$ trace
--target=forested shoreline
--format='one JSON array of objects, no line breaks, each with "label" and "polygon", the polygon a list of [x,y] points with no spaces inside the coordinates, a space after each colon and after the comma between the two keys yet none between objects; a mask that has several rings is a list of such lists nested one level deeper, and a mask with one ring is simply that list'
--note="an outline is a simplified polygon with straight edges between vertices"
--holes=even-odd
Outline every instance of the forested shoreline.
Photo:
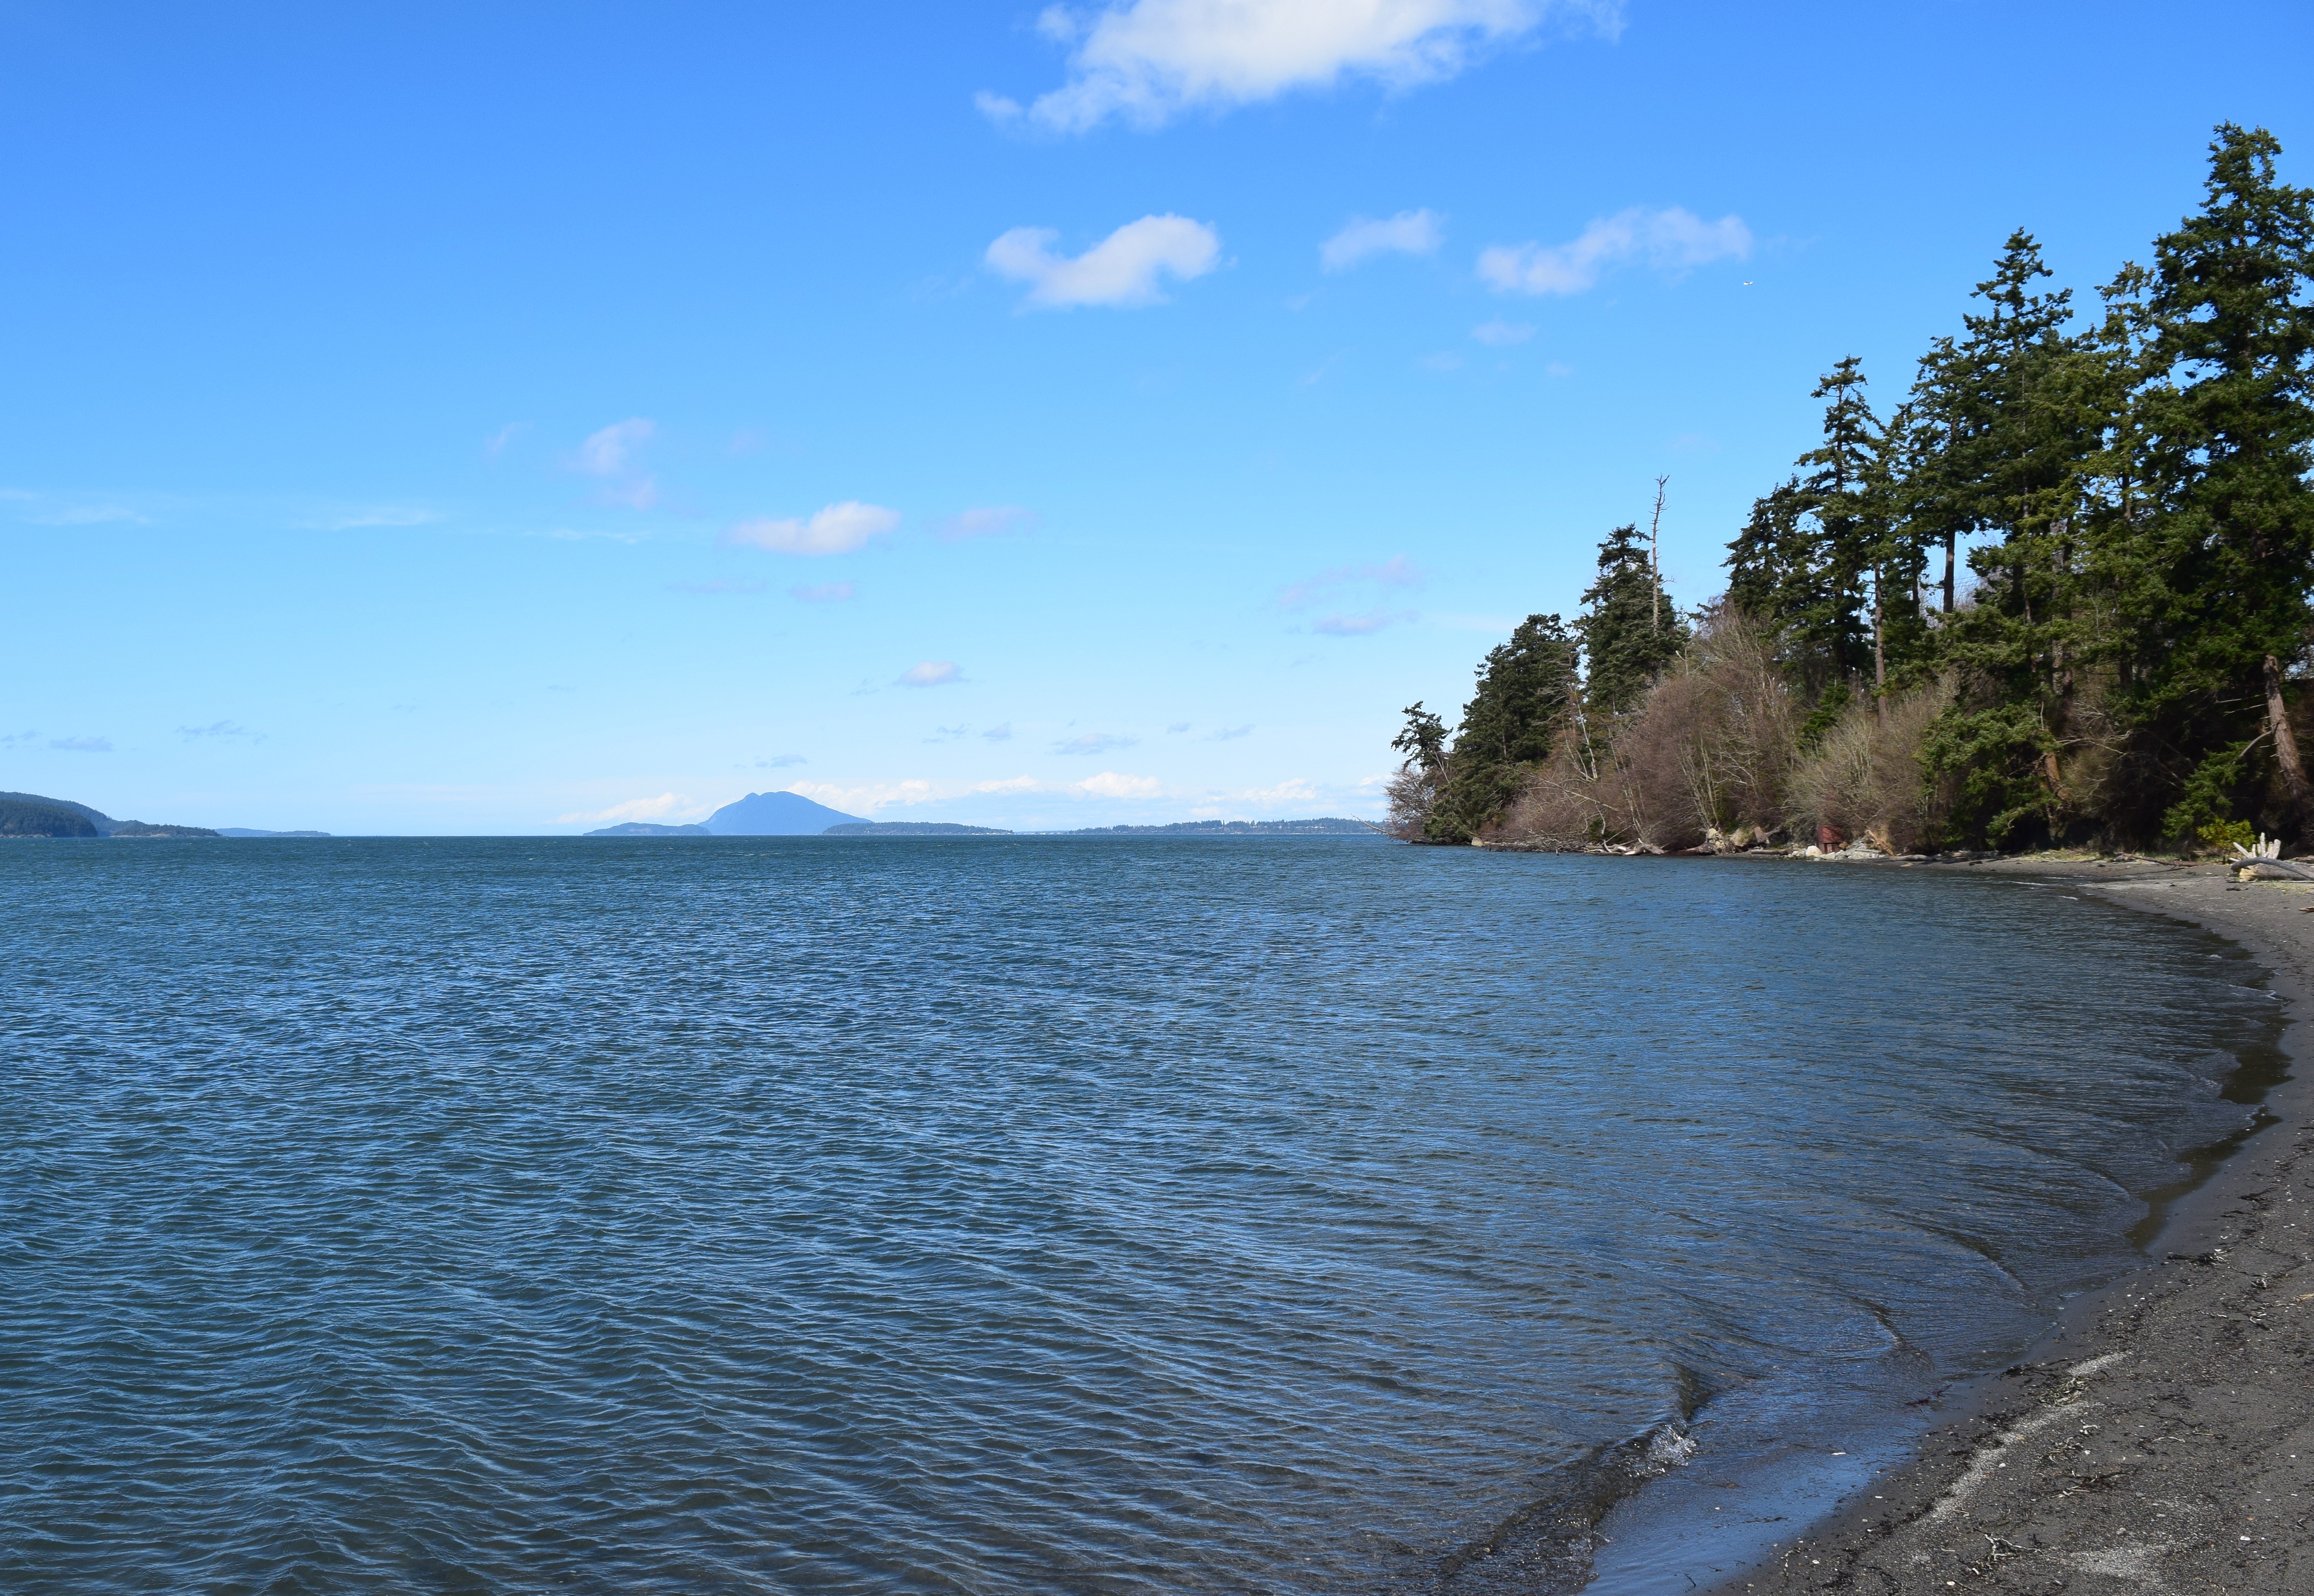
[{"label": "forested shoreline", "polygon": [[2031,234],[2013,233],[1952,333],[1933,340],[1898,403],[1876,410],[1859,360],[1841,359],[1814,391],[1826,404],[1821,437],[1756,504],[1729,544],[1726,592],[1684,614],[1662,595],[1652,537],[1630,524],[1608,533],[1577,616],[1532,615],[1485,658],[1457,727],[1416,703],[1393,745],[1405,758],[1390,788],[1391,830],[1410,842],[1650,851],[1841,838],[1894,852],[1965,847],[2213,848],[2264,832],[2303,842],[2314,827],[2314,796],[2301,753],[2314,678],[2314,190],[2282,183],[2274,137],[2229,124],[2216,129],[2203,205],[2106,283],[2092,314],[2055,288]]}]

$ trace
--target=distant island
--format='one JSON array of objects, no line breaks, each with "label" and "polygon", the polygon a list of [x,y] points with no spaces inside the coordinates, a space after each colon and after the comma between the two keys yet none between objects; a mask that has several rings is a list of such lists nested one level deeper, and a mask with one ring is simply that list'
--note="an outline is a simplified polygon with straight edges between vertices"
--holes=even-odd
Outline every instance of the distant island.
[{"label": "distant island", "polygon": [[911,822],[852,822],[827,827],[819,834],[828,836],[928,836],[1013,835],[1010,830],[949,823]]},{"label": "distant island", "polygon": [[1241,836],[1386,834],[1374,824],[1346,817],[1323,817],[1308,819],[1275,821],[1197,821],[1160,825],[1120,825],[1083,829],[1053,834],[1078,836]]},{"label": "distant island", "polygon": [[278,831],[246,828],[221,827],[216,829],[216,834],[225,839],[322,839],[331,837],[331,833],[313,830]]},{"label": "distant island", "polygon": [[148,838],[217,838],[222,833],[208,828],[117,820],[83,804],[38,795],[11,792],[0,793],[0,838],[36,839]]},{"label": "distant island", "polygon": [[[729,836],[936,837],[1039,835],[1097,837],[1234,837],[1387,834],[1375,824],[1342,816],[1271,821],[1210,820],[1157,824],[1105,826],[1055,832],[1020,833],[1003,828],[936,822],[873,822],[843,815],[792,793],[752,794],[715,812],[704,823],[676,824],[631,821],[583,833],[594,838],[663,838]],[[822,816],[835,816],[833,824],[820,821]]]}]

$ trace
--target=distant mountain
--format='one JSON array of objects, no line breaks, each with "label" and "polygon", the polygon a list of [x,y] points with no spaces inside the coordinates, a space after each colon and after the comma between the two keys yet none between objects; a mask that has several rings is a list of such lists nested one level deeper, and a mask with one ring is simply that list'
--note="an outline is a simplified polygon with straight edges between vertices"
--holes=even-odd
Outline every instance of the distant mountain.
[{"label": "distant mountain", "polygon": [[1014,835],[1007,830],[949,823],[910,822],[877,823],[871,822],[853,822],[827,827],[821,834],[830,836],[929,836]]},{"label": "distant mountain", "polygon": [[0,795],[0,838],[96,838],[102,835],[94,823],[83,814],[46,800],[23,800],[13,795]]},{"label": "distant mountain", "polygon": [[1202,821],[1158,825],[1122,825],[1083,829],[1057,834],[1070,835],[1157,836],[1234,836],[1382,834],[1380,828],[1373,824],[1346,817],[1323,817],[1301,820],[1250,822],[1243,821]]},{"label": "distant mountain", "polygon": [[833,824],[862,823],[860,817],[836,811],[790,792],[751,794],[714,812],[704,824],[707,832],[723,836],[817,835]]},{"label": "distant mountain", "polygon": [[703,837],[714,834],[706,826],[699,824],[669,825],[651,823],[630,822],[583,833],[589,837]]},{"label": "distant mountain", "polygon": [[219,837],[233,839],[317,839],[331,837],[331,833],[312,830],[276,831],[245,828],[217,828],[216,833]]}]

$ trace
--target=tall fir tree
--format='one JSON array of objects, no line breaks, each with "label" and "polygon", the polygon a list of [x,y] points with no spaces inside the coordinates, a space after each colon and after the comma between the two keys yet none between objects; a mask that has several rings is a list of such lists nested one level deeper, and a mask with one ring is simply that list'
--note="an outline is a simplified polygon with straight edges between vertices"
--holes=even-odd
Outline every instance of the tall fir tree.
[{"label": "tall fir tree", "polygon": [[1559,736],[1573,720],[1578,691],[1578,643],[1556,614],[1536,614],[1519,623],[1509,640],[1490,651],[1479,670],[1477,689],[1464,710],[1448,758],[1445,777],[1425,828],[1428,841],[1467,842],[1497,819],[1522,790],[1532,770],[1550,756]]},{"label": "tall fir tree", "polygon": [[2252,748],[2283,780],[2286,817],[2301,835],[2310,822],[2308,780],[2287,717],[2288,670],[2307,649],[2314,572],[2314,192],[2278,181],[2279,143],[2269,132],[2226,124],[2216,130],[2203,207],[2158,241],[2142,288],[2151,378],[2135,394],[2149,515],[2121,572],[2132,670],[2126,695],[2143,754],[2170,774],[2169,830],[2180,832],[2211,817],[2212,781]]},{"label": "tall fir tree", "polygon": [[1584,609],[1576,625],[1585,660],[1584,697],[1586,712],[1610,717],[1633,709],[1655,678],[1675,659],[1686,644],[1690,629],[1675,609],[1657,603],[1656,564],[1634,524],[1613,528],[1599,546],[1596,579],[1583,595]]}]

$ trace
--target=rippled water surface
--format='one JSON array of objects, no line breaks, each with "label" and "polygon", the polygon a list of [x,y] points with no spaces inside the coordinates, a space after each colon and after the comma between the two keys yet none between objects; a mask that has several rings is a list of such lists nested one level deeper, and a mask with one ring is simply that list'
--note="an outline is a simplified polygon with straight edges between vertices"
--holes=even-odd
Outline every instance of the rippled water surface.
[{"label": "rippled water surface", "polygon": [[[0,856],[0,1587],[9,1591],[1163,1592],[1541,1591],[1639,1589],[1771,1527],[1956,1375],[2014,1357],[2061,1296],[2128,1266],[2127,1231],[2186,1151],[2242,1123],[2217,1086],[2277,1029],[2255,966],[2202,933],[2009,879],[1784,864],[1495,856],[1356,840],[760,840],[8,843]],[[1671,1549],[1617,1559],[1582,1526],[1637,1485],[1616,1520]]]}]

